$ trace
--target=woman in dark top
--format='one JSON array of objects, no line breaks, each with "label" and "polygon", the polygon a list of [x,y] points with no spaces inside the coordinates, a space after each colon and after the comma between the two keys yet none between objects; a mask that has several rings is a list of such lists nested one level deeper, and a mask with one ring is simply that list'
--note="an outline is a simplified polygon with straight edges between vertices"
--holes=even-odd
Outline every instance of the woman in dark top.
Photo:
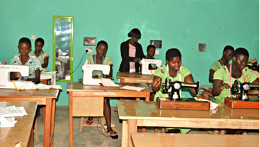
[{"label": "woman in dark top", "polygon": [[139,29],[135,28],[128,33],[128,37],[130,37],[132,38],[122,43],[121,44],[121,48],[120,46],[121,52],[122,62],[121,62],[119,71],[122,72],[139,72],[139,66],[140,68],[139,60],[142,60],[140,59],[145,58],[142,48],[141,44],[138,43],[138,41],[141,37],[141,33]]}]

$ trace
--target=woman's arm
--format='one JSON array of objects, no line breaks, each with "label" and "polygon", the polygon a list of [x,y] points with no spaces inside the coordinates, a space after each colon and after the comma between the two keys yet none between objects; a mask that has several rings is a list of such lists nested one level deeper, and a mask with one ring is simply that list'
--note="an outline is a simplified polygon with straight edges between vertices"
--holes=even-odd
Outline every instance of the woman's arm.
[{"label": "woman's arm", "polygon": [[214,79],[213,82],[213,87],[212,92],[213,96],[218,96],[224,88],[228,88],[227,89],[231,87],[229,85],[225,83],[223,85],[223,81],[218,79]]},{"label": "woman's arm", "polygon": [[48,56],[44,58],[44,64],[42,64],[42,68],[47,68],[49,59],[49,56]]},{"label": "woman's arm", "polygon": [[[187,83],[194,83],[194,80],[192,74],[187,75],[184,79],[184,82]],[[196,92],[194,88],[189,88],[189,90],[190,90],[192,94],[196,95]]]},{"label": "woman's arm", "polygon": [[161,86],[161,78],[157,76],[154,76],[153,79],[152,89],[156,92],[160,90]]},{"label": "woman's arm", "polygon": [[215,71],[212,69],[210,69],[209,78],[209,82],[213,83],[213,76]]},{"label": "woman's arm", "polygon": [[27,81],[31,81],[37,84],[40,83],[40,70],[35,70],[35,78],[27,79]]}]

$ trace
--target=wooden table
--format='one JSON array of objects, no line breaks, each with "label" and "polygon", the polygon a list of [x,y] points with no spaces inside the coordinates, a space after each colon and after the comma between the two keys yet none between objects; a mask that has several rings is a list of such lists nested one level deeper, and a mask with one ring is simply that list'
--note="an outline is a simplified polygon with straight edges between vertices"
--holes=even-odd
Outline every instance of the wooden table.
[{"label": "wooden table", "polygon": [[153,75],[144,75],[140,73],[136,73],[122,72],[118,72],[116,76],[116,78],[120,79],[119,80],[119,83],[140,83],[149,84],[153,83]]},{"label": "wooden table", "polygon": [[229,107],[219,107],[217,112],[211,111],[185,110],[161,110],[156,106],[156,102],[132,101],[117,101],[117,105],[119,117],[119,119],[123,120],[122,139],[122,146],[132,146],[131,138],[130,134],[137,132],[137,126],[162,127],[200,128],[208,128],[231,129],[248,129],[259,130],[259,109],[232,109]]},{"label": "wooden table", "polygon": [[[149,101],[150,94],[151,90],[144,84],[120,84],[119,83],[120,87],[112,87],[96,86],[92,86],[84,85],[81,83],[75,83],[71,82],[67,84],[67,90],[69,93],[69,129],[70,147],[74,146],[73,145],[73,115],[74,117],[73,108],[73,99],[81,98],[86,97],[120,97],[118,98],[127,97],[138,97],[145,98],[146,101]],[[140,91],[124,90],[119,88],[125,85],[128,85],[142,87],[146,87],[145,90]]]},{"label": "wooden table", "polygon": [[231,147],[259,147],[259,135],[219,135],[197,134],[175,134],[155,133],[134,133],[130,136],[132,136],[133,143],[135,147],[163,147],[167,146],[182,147],[224,147],[222,146]]},{"label": "wooden table", "polygon": [[37,102],[7,102],[6,106],[11,106],[13,105],[17,107],[23,106],[28,114],[28,115],[20,117],[15,117],[15,120],[17,120],[17,122],[15,125],[15,127],[6,127],[0,128],[0,140],[1,146],[6,147],[14,147],[14,146],[17,142],[21,142],[24,147],[33,147],[34,140],[33,139],[33,126],[36,112],[37,106]]},{"label": "wooden table", "polygon": [[54,138],[54,130],[55,114],[55,110],[56,100],[59,93],[59,90],[30,90],[18,91],[14,89],[0,89],[0,101],[15,102],[37,102],[39,106],[40,105],[44,105],[46,106],[46,110],[44,122],[44,147],[46,147],[53,146]]}]

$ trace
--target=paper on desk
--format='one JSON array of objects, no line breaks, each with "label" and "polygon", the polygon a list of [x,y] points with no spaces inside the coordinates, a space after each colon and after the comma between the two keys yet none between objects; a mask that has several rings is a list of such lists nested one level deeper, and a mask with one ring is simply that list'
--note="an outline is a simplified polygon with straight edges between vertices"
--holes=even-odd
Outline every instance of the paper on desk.
[{"label": "paper on desk", "polygon": [[24,90],[28,89],[26,90],[30,89],[39,90],[56,89],[60,89],[60,90],[62,89],[60,85],[50,85],[40,84],[36,84],[31,81],[13,81],[14,87],[15,85],[16,90]]},{"label": "paper on desk", "polygon": [[119,85],[114,83],[111,79],[105,78],[101,78],[101,83],[103,86],[112,87],[118,87]]},{"label": "paper on desk", "polygon": [[6,117],[21,116],[28,115],[24,108],[25,107],[17,107],[13,106],[10,106],[6,107],[0,107],[0,117]]},{"label": "paper on desk", "polygon": [[120,88],[122,89],[131,90],[140,91],[145,89],[145,87],[141,87],[131,86],[124,86]]},{"label": "paper on desk", "polygon": [[218,106],[218,104],[208,100],[195,97],[193,98],[197,101],[203,101],[210,102],[210,110],[216,109]]},{"label": "paper on desk", "polygon": [[6,118],[4,117],[0,117],[0,127],[14,127],[16,122],[17,122],[14,117],[10,117]]}]

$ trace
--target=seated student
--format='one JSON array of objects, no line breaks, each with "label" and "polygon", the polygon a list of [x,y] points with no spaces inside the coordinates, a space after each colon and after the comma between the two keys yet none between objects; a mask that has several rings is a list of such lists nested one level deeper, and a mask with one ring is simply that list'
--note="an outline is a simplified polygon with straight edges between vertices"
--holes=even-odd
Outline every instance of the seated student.
[{"label": "seated student", "polygon": [[[154,57],[155,53],[155,49],[156,49],[154,45],[148,45],[147,48],[147,54],[146,59],[156,59]],[[157,66],[154,64],[150,64],[149,67],[150,71],[151,70],[157,69]]]},{"label": "seated student", "polygon": [[[110,72],[108,76],[110,78],[112,78],[112,60],[111,58],[106,56],[106,51],[107,53],[108,46],[107,42],[103,41],[99,41],[96,48],[96,55],[90,56],[86,59],[88,62],[88,64],[101,64],[110,65]],[[112,130],[111,123],[111,112],[110,101],[109,97],[105,97],[104,100],[104,115],[106,120],[107,128],[107,133],[112,137],[110,138],[117,139],[118,137],[118,135],[116,131]],[[104,76],[101,71],[94,71],[94,77],[104,77]],[[93,118],[89,117],[86,124],[91,125],[93,121]]]},{"label": "seated student", "polygon": [[234,52],[234,48],[231,46],[227,45],[226,47],[225,45],[225,49],[224,47],[222,58],[213,63],[210,69],[209,78],[209,82],[213,83],[213,77],[214,73],[217,69],[220,66],[224,66],[229,64],[229,62],[232,58]]},{"label": "seated student", "polygon": [[[181,54],[179,50],[175,48],[173,48],[166,51],[166,60],[167,64],[162,66],[162,67],[157,68],[157,69],[154,74],[153,80],[153,84],[152,86],[154,91],[156,91],[155,98],[154,96],[154,101],[156,101],[158,97],[168,97],[168,94],[163,94],[160,89],[162,84],[165,80],[167,78],[171,79],[171,81],[177,81],[189,83],[194,83],[194,81],[191,73],[189,69],[186,67],[182,65]],[[180,129],[180,132],[183,133],[187,133],[191,130],[189,129]],[[196,95],[195,89],[193,88],[189,88],[192,93],[192,94]]]},{"label": "seated student", "polygon": [[122,60],[120,66],[119,71],[122,72],[139,72],[140,65],[139,62],[141,59],[145,57],[143,53],[142,47],[141,44],[138,43],[138,41],[141,37],[141,33],[139,29],[135,28],[128,33],[128,37],[130,37],[132,38],[122,43],[120,47]]},{"label": "seated student", "polygon": [[48,52],[42,50],[42,49],[44,45],[44,40],[41,38],[37,38],[35,42],[35,51],[31,51],[30,54],[31,56],[35,56],[40,62],[42,66],[43,71],[47,71],[47,69],[46,69],[48,65],[49,60],[49,56]]},{"label": "seated student", "polygon": [[27,77],[21,77],[21,74],[17,72],[12,72],[11,75],[11,80],[17,80],[23,78],[25,78],[22,80],[32,81],[35,83],[39,83],[40,81],[40,72],[42,68],[40,63],[37,59],[37,58],[30,55],[29,53],[31,49],[31,41],[27,38],[24,37],[19,40],[18,46],[19,54],[14,57],[11,61],[10,64],[15,65],[25,65],[29,66],[29,76]]},{"label": "seated student", "polygon": [[214,97],[213,101],[217,103],[224,103],[225,96],[226,97],[234,97],[231,93],[231,87],[235,80],[238,80],[243,83],[246,82],[257,84],[259,84],[259,78],[251,70],[246,67],[248,61],[249,55],[248,51],[244,48],[237,48],[234,52],[233,60],[232,64],[227,65],[220,68],[216,70],[214,74],[213,87],[212,93]]}]

